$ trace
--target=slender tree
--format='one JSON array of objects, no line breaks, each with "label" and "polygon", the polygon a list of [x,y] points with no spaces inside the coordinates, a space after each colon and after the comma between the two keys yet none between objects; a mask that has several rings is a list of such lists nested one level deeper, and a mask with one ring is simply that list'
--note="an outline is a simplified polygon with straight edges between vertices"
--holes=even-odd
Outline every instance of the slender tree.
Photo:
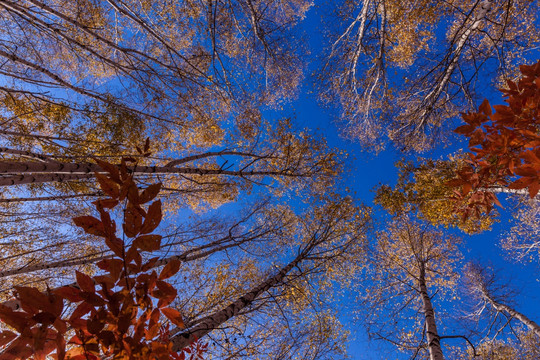
[{"label": "slender tree", "polygon": [[379,235],[376,253],[372,256],[373,268],[373,284],[369,285],[368,290],[364,296],[369,312],[374,312],[369,321],[369,332],[375,338],[389,341],[401,350],[412,353],[414,357],[422,353],[427,353],[430,359],[443,359],[443,348],[440,341],[445,337],[438,329],[443,319],[434,304],[434,296],[440,297],[453,292],[457,277],[454,268],[460,256],[457,247],[457,239],[442,234],[404,217],[390,224],[387,231]]}]

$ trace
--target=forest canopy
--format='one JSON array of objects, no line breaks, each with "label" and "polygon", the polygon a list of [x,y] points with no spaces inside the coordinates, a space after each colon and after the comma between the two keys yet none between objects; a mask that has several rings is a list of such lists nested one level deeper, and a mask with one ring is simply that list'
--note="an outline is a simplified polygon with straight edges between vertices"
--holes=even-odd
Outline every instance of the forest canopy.
[{"label": "forest canopy", "polygon": [[0,0],[0,278],[0,359],[370,359],[537,359],[540,355],[540,312],[532,305],[538,297],[540,154],[540,28],[537,0],[414,1],[370,0],[317,3],[301,0],[177,1],[149,0]]}]

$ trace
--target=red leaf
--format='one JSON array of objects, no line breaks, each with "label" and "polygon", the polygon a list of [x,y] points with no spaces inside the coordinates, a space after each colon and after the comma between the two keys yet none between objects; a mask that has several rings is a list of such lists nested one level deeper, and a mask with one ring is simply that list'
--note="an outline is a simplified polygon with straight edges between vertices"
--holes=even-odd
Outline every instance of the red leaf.
[{"label": "red leaf", "polygon": [[92,334],[97,334],[104,328],[105,324],[101,319],[95,317],[91,317],[87,322],[87,327],[88,331]]},{"label": "red leaf", "polygon": [[142,216],[139,209],[132,205],[132,203],[128,203],[125,213],[125,217],[123,227],[125,234],[129,237],[134,237],[141,231],[142,223]]},{"label": "red leaf", "polygon": [[143,235],[138,237],[133,241],[132,247],[133,246],[143,251],[155,251],[160,249],[162,236],[160,235]]},{"label": "red leaf", "polygon": [[40,324],[50,325],[51,324],[55,322],[56,318],[56,316],[50,313],[46,312],[40,312],[32,317],[33,320]]},{"label": "red leaf", "polygon": [[529,186],[529,194],[531,198],[534,198],[538,193],[540,189],[540,184],[537,179],[537,181],[533,181]]},{"label": "red leaf", "polygon": [[461,125],[454,130],[454,132],[459,134],[468,135],[474,131],[476,127],[471,125]]},{"label": "red leaf", "polygon": [[105,243],[114,254],[123,259],[124,253],[123,254],[124,249],[124,244],[122,240],[116,237],[112,238],[107,237],[106,239],[105,237]]},{"label": "red leaf", "polygon": [[156,257],[149,259],[142,267],[142,269],[141,269],[143,272],[148,270],[152,268],[159,259],[158,257]]},{"label": "red leaf", "polygon": [[73,218],[73,222],[78,226],[84,229],[85,232],[91,234],[98,236],[105,237],[105,231],[103,223],[99,220],[92,216],[81,216]]},{"label": "red leaf", "polygon": [[101,206],[100,207],[109,209],[114,208],[117,204],[118,206],[119,201],[115,199],[100,199],[93,202],[92,203],[97,207]]},{"label": "red leaf", "polygon": [[169,305],[168,304],[173,301],[177,294],[176,290],[173,286],[166,282],[158,280],[156,283],[157,289],[156,288],[153,292],[152,290],[152,296],[163,301],[161,304],[163,306]]},{"label": "red leaf", "polygon": [[[128,251],[126,255],[126,262],[129,264],[132,271],[136,269],[135,273],[136,272],[140,272],[140,268],[142,264],[142,259],[141,255],[135,246],[131,246]],[[132,264],[130,264],[132,260],[134,260],[136,265],[135,267],[132,267]]]},{"label": "red leaf", "polygon": [[104,161],[98,159],[94,159],[94,160],[102,169],[106,171],[110,174],[112,179],[117,182],[120,183],[120,176],[119,171],[117,166]]},{"label": "red leaf", "polygon": [[[78,320],[83,316],[90,312],[93,308],[91,305],[85,302],[81,302],[70,316],[69,321],[73,326],[74,322],[74,321]],[[76,327],[80,327],[79,323]],[[86,321],[83,322],[86,323]]]},{"label": "red leaf", "polygon": [[153,184],[147,187],[141,194],[139,198],[139,203],[142,204],[146,203],[154,199],[159,193],[161,189],[162,184],[160,183],[156,183],[158,184]]},{"label": "red leaf", "polygon": [[6,330],[0,333],[0,347],[3,347],[17,337],[18,336],[14,333]]},{"label": "red leaf", "polygon": [[522,165],[524,166],[517,167],[514,169],[514,173],[517,175],[518,175],[526,177],[536,177],[538,173],[538,172],[533,166],[529,165]]},{"label": "red leaf", "polygon": [[164,308],[160,310],[171,322],[180,328],[183,329],[185,328],[185,325],[182,319],[181,313],[176,310],[171,308]]},{"label": "red leaf", "polygon": [[85,302],[95,307],[97,307],[105,305],[105,301],[99,296],[96,294],[92,292],[84,292],[80,294],[82,295],[81,296]]},{"label": "red leaf", "polygon": [[1,304],[0,305],[0,320],[1,320],[8,325],[14,328],[19,332],[22,333],[24,329],[28,326],[30,320],[27,314],[23,312],[16,312],[9,308]]},{"label": "red leaf", "polygon": [[101,269],[109,272],[114,280],[114,281],[118,280],[120,274],[123,269],[123,261],[119,259],[106,259],[99,261],[96,265]]},{"label": "red leaf", "polygon": [[169,278],[177,273],[179,270],[181,262],[177,259],[173,259],[166,264],[162,270],[159,276],[159,280],[163,280]]},{"label": "red leaf", "polygon": [[487,99],[484,99],[478,110],[488,116],[491,116],[492,114],[492,110],[490,105]]},{"label": "red leaf", "polygon": [[87,275],[82,273],[78,271],[76,271],[76,275],[77,283],[82,290],[86,292],[94,293],[95,291],[95,283],[93,279]]},{"label": "red leaf", "polygon": [[111,197],[111,198],[116,199],[119,197],[120,191],[117,183],[113,180],[102,174],[96,172],[95,174],[96,178],[97,179],[100,186],[104,193]]},{"label": "red leaf", "polygon": [[462,190],[462,195],[465,196],[472,190],[472,185],[469,183],[465,182],[463,185]]},{"label": "red leaf", "polygon": [[532,178],[527,177],[523,177],[513,182],[508,185],[508,188],[513,189],[522,189],[526,187],[532,182],[535,180]]},{"label": "red leaf", "polygon": [[22,287],[16,286],[14,287],[17,292],[17,296],[21,302],[21,306],[27,305],[37,310],[41,310],[49,312],[54,312],[54,307],[53,309],[52,303],[47,295],[41,292],[35,288],[29,287]]},{"label": "red leaf", "polygon": [[70,286],[64,286],[54,290],[54,293],[59,296],[70,301],[71,302],[77,302],[82,301],[82,298],[80,297],[81,291],[80,289]]},{"label": "red leaf", "polygon": [[161,206],[161,201],[157,200],[150,205],[148,209],[147,215],[143,225],[140,231],[141,234],[147,234],[151,232],[156,229],[159,225],[161,221],[162,217]]}]

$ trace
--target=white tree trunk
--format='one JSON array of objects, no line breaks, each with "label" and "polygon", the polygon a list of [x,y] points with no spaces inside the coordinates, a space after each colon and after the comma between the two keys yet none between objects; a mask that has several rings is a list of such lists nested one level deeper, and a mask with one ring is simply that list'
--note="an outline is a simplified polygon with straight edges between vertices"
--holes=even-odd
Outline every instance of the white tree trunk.
[{"label": "white tree trunk", "polygon": [[444,359],[440,343],[440,338],[437,330],[434,311],[427,289],[425,278],[425,264],[422,263],[420,272],[419,281],[420,294],[421,294],[425,319],[426,336],[428,344],[428,348],[430,356],[430,360],[444,360]]}]

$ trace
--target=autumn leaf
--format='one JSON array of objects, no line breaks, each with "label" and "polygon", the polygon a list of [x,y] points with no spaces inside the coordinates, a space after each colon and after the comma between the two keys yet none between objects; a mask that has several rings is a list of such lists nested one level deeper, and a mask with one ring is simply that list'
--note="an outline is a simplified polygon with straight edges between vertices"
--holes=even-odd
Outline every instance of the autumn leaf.
[{"label": "autumn leaf", "polygon": [[142,226],[142,216],[140,210],[130,203],[129,202],[127,208],[126,206],[125,217],[123,227],[125,234],[129,237],[134,237],[141,232]]},{"label": "autumn leaf", "polygon": [[177,310],[170,308],[162,308],[161,311],[170,321],[181,329],[182,329],[186,328],[181,315]]},{"label": "autumn leaf", "polygon": [[96,158],[94,160],[101,168],[109,173],[112,179],[118,183],[121,183],[120,178],[120,174],[117,166],[114,165]]},{"label": "autumn leaf", "polygon": [[486,115],[487,116],[491,116],[492,114],[491,106],[490,105],[488,100],[486,99],[484,99],[484,100],[480,106],[479,107],[479,111]]},{"label": "autumn leaf", "polygon": [[162,185],[161,183],[156,183],[158,184],[153,184],[147,187],[140,195],[139,199],[139,203],[142,204],[146,203],[154,199],[159,193],[161,189]]},{"label": "autumn leaf", "polygon": [[532,181],[529,185],[529,192],[530,198],[534,198],[538,193],[540,189],[540,184],[538,180],[534,181]]},{"label": "autumn leaf", "polygon": [[530,183],[534,181],[534,179],[526,177],[522,177],[524,178],[520,178],[513,182],[508,185],[509,188],[512,189],[521,189],[527,187]]},{"label": "autumn leaf", "polygon": [[157,200],[150,205],[148,209],[147,215],[140,231],[141,234],[147,234],[151,232],[156,229],[159,225],[161,221],[162,216],[161,207],[161,201]]},{"label": "autumn leaf", "polygon": [[119,188],[117,183],[111,179],[104,175],[96,172],[95,176],[100,186],[104,193],[111,197],[111,198],[116,199],[119,197]]},{"label": "autumn leaf", "polygon": [[181,263],[178,259],[173,259],[166,264],[162,270],[159,276],[159,280],[163,280],[169,278],[177,273],[179,270]]},{"label": "autumn leaf", "polygon": [[17,337],[18,336],[14,333],[6,330],[7,331],[2,331],[0,334],[0,347],[3,347]]},{"label": "autumn leaf", "polygon": [[160,249],[162,236],[160,235],[141,235],[134,240],[132,246],[134,246],[139,249],[143,251],[155,251]]},{"label": "autumn leaf", "polygon": [[54,312],[54,308],[47,295],[43,293],[37,289],[32,287],[26,287],[16,286],[13,288],[17,291],[17,295],[21,302],[21,305],[29,306],[37,310],[41,310],[49,312]]},{"label": "autumn leaf", "polygon": [[82,300],[81,296],[80,298],[81,290],[72,286],[64,286],[54,290],[54,293],[59,296],[68,300],[73,303],[78,303],[76,302],[82,301]]},{"label": "autumn leaf", "polygon": [[[90,312],[93,308],[91,305],[85,302],[81,302],[73,312],[69,318],[69,322],[73,325],[74,321],[81,319],[81,317],[85,315]],[[75,327],[79,327],[82,325],[78,325]],[[83,322],[86,323],[86,322],[87,321]]]},{"label": "autumn leaf", "polygon": [[5,323],[10,326],[14,328],[21,334],[28,325],[30,319],[26,313],[13,311],[12,309],[7,307],[0,303],[0,319]]},{"label": "autumn leaf", "polygon": [[103,237],[105,236],[105,231],[103,223],[99,220],[92,216],[82,216],[73,218],[73,222],[78,226],[82,228],[87,233],[98,236]]},{"label": "autumn leaf", "polygon": [[78,271],[76,271],[76,277],[77,283],[81,289],[82,290],[86,292],[94,293],[95,291],[95,284],[94,280],[87,275]]},{"label": "autumn leaf", "polygon": [[476,127],[471,125],[462,125],[460,126],[453,131],[457,133],[459,134],[468,135],[474,131]]},{"label": "autumn leaf", "polygon": [[123,269],[124,265],[122,260],[120,259],[104,259],[95,264],[101,269],[109,272],[113,278],[113,279],[117,280],[119,278],[120,274]]}]

